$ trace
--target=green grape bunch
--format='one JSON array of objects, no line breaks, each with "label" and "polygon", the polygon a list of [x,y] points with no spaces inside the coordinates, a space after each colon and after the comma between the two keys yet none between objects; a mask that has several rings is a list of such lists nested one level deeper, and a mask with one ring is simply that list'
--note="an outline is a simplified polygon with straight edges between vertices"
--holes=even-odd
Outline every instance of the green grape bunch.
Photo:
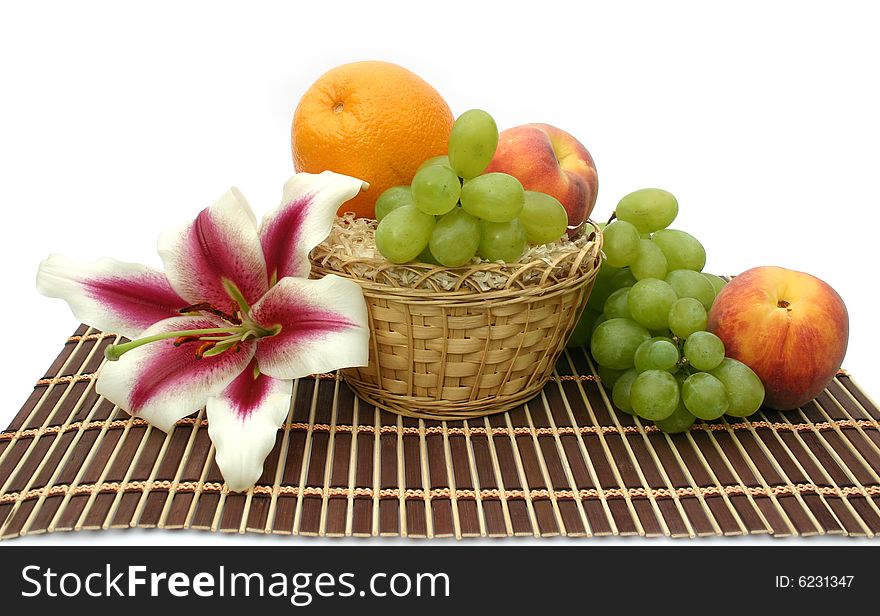
[{"label": "green grape bunch", "polygon": [[377,228],[375,235],[376,246],[380,254],[393,263],[407,263],[415,260],[448,267],[465,267],[476,258],[494,262],[518,262],[528,247],[556,242],[565,235],[568,227],[568,215],[563,205],[556,198],[543,193],[525,190],[518,179],[506,173],[484,173],[496,151],[499,135],[497,126],[491,115],[481,109],[472,109],[460,115],[451,129],[447,154],[434,157],[423,162],[409,185],[395,186],[384,191],[376,201]]},{"label": "green grape bunch", "polygon": [[760,409],[764,396],[763,383],[747,365],[726,356],[722,340],[706,330],[709,311],[717,295],[726,283],[721,277],[703,272],[707,254],[701,242],[687,232],[668,228],[678,214],[678,201],[670,192],[653,187],[631,192],[620,200],[610,221],[604,228],[603,258],[590,297],[569,345],[588,345],[602,382],[618,410],[655,423],[666,434],[687,431],[697,419],[709,421],[726,416],[747,417]]}]

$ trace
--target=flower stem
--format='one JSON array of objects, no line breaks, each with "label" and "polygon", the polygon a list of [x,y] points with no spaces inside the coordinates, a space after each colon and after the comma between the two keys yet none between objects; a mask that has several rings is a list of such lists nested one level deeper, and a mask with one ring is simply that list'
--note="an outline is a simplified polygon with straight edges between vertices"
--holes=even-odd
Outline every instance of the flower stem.
[{"label": "flower stem", "polygon": [[125,353],[133,349],[156,341],[187,336],[198,336],[223,333],[230,334],[241,333],[243,329],[239,326],[224,328],[211,328],[184,330],[160,333],[138,339],[125,343],[108,346],[105,350],[105,357],[110,361],[116,361]]}]

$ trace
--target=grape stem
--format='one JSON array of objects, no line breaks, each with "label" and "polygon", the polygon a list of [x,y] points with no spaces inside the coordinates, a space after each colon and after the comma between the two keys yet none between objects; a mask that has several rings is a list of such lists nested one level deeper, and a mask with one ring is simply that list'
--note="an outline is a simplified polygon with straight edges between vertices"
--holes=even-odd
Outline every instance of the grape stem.
[{"label": "grape stem", "polygon": [[613,212],[606,223],[606,225],[610,224],[617,218],[616,216],[616,212],[617,211]]},{"label": "grape stem", "polygon": [[678,367],[686,372],[690,376],[696,372],[690,364],[688,360],[684,355],[683,349],[685,340],[677,336],[673,336],[673,341],[678,348],[680,355],[680,359],[678,363]]}]

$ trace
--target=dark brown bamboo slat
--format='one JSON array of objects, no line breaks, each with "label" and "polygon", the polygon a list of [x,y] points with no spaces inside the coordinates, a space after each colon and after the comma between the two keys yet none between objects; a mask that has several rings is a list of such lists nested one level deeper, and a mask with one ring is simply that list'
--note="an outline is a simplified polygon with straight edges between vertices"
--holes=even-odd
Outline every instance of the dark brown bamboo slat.
[{"label": "dark brown bamboo slat", "polygon": [[614,409],[584,348],[568,350],[559,361],[554,376],[537,398],[507,412],[469,421],[428,421],[392,415],[359,400],[335,373],[295,380],[292,406],[256,486],[244,494],[229,492],[216,465],[204,410],[182,420],[167,435],[118,409],[93,390],[105,347],[116,338],[82,326],[71,336],[0,438],[0,538],[72,530],[139,527],[330,536],[481,537],[626,535],[692,537],[767,533],[778,537],[829,534],[874,538],[880,530],[880,409],[843,371],[816,399],[786,414],[765,409],[747,419],[697,423],[686,434],[670,435]]}]

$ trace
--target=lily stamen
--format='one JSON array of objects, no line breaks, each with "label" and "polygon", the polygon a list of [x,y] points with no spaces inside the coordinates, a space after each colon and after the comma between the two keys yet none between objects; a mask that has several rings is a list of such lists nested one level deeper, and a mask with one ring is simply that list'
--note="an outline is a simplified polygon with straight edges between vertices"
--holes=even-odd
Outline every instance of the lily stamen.
[{"label": "lily stamen", "polygon": [[197,340],[206,335],[225,334],[230,335],[243,332],[242,326],[234,326],[226,328],[210,328],[165,332],[156,334],[124,343],[108,346],[105,350],[105,357],[111,361],[116,361],[125,353],[135,348],[154,342],[173,338],[177,339],[184,338],[184,339],[191,338]]},{"label": "lily stamen", "polygon": [[222,282],[224,289],[229,297],[236,303],[242,315],[249,315],[250,311],[250,307],[241,290],[231,280],[225,279]]},{"label": "lily stamen", "polygon": [[175,348],[190,342],[201,342],[195,352],[197,358],[212,357],[231,349],[235,352],[239,350],[241,343],[251,338],[256,339],[275,336],[281,331],[282,326],[278,324],[266,328],[249,321],[247,323],[226,328],[210,328],[167,332],[161,333],[120,344],[108,346],[105,350],[105,357],[110,361],[116,361],[125,353],[133,349],[150,343],[173,338]]},{"label": "lily stamen", "polygon": [[202,359],[205,355],[207,353],[214,349],[218,343],[209,341],[202,344],[196,349],[195,354],[196,359]]},{"label": "lily stamen", "polygon": [[237,305],[233,304],[231,312],[227,313],[222,311],[206,301],[201,303],[193,304],[180,309],[179,312],[182,314],[190,314],[196,312],[202,312],[214,315],[219,317],[225,321],[235,325],[242,325],[242,320]]},{"label": "lily stamen", "polygon": [[241,343],[241,339],[235,338],[237,339],[231,339],[227,341],[216,343],[211,343],[213,346],[204,350],[201,349],[201,355],[196,354],[198,358],[216,356],[228,351],[235,353],[239,351]]},{"label": "lily stamen", "polygon": [[174,340],[174,346],[178,347],[184,344],[197,341],[201,339],[199,336],[189,335],[191,336],[180,336]]}]

